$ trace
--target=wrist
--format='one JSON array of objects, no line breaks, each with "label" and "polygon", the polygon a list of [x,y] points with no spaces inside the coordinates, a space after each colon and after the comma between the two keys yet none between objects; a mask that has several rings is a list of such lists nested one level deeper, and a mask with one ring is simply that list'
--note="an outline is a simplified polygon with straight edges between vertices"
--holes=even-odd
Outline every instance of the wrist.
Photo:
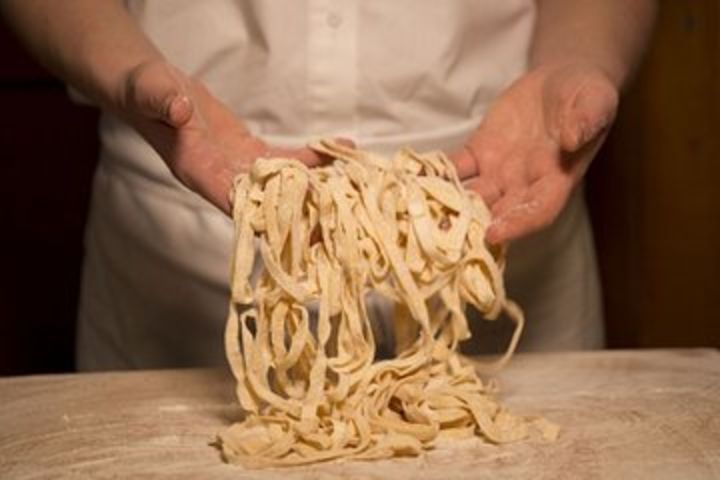
[{"label": "wrist", "polygon": [[554,76],[575,75],[580,73],[584,76],[589,76],[602,79],[612,86],[618,93],[622,87],[624,76],[614,67],[609,67],[600,62],[584,56],[565,56],[561,58],[555,58],[531,61],[529,67],[529,73],[533,73],[545,76]]}]

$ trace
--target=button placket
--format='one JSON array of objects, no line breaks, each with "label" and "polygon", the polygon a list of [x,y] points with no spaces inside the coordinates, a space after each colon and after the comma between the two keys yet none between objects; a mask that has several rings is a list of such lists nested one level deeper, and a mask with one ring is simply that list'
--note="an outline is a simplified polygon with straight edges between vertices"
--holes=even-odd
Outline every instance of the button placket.
[{"label": "button placket", "polygon": [[353,129],[356,111],[356,45],[355,14],[356,4],[355,0],[309,0],[307,85],[309,118],[308,125],[309,133],[315,135],[325,135],[342,131],[348,133]]}]

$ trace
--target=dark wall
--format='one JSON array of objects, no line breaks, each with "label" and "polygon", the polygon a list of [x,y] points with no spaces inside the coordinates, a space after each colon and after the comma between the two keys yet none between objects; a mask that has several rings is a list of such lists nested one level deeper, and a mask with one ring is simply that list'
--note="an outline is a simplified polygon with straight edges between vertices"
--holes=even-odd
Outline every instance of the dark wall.
[{"label": "dark wall", "polygon": [[82,237],[92,174],[97,157],[96,112],[92,109],[76,106],[69,101],[64,86],[52,78],[25,55],[0,24],[0,182],[0,341],[0,375],[64,371],[73,369],[74,326],[82,248]]},{"label": "dark wall", "polygon": [[603,279],[609,344],[616,347],[707,346],[720,347],[720,219],[720,3],[716,0],[663,0],[653,42],[635,82],[625,96],[615,127],[600,156],[591,168],[589,194]]}]

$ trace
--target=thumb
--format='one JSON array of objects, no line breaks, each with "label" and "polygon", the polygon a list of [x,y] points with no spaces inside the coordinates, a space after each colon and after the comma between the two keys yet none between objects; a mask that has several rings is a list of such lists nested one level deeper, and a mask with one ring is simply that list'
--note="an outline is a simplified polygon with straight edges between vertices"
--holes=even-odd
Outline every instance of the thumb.
[{"label": "thumb", "polygon": [[154,61],[140,64],[128,73],[125,83],[125,105],[130,111],[150,119],[161,121],[173,127],[179,127],[185,124],[190,120],[193,110],[193,104],[187,92],[185,77],[178,70],[166,62],[162,61]]},{"label": "thumb", "polygon": [[565,96],[562,100],[563,104],[559,127],[559,143],[563,151],[570,152],[577,151],[603,133],[611,124],[614,119],[618,103],[618,92],[608,79],[600,75],[596,75],[591,78],[583,79],[580,87],[574,90],[573,94]]}]

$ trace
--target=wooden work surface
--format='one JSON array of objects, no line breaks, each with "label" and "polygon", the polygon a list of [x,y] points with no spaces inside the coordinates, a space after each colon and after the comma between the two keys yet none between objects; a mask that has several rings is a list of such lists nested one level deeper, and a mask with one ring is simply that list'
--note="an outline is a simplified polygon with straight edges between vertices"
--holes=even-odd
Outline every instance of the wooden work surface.
[{"label": "wooden work surface", "polygon": [[229,479],[270,478],[370,479],[397,478],[488,479],[492,478],[603,479],[637,478],[686,480],[720,478],[720,354],[713,350],[611,351],[579,353],[517,355],[500,377],[503,401],[518,413],[540,413],[563,427],[557,443],[528,442],[496,447],[468,441],[450,449],[437,449],[422,457],[370,462],[340,462],[282,470],[249,471],[222,463],[217,450],[209,445],[216,433],[239,414],[233,398],[233,383],[226,372],[207,370],[175,370],[41,376],[0,379],[0,479],[78,478],[225,478]]}]

